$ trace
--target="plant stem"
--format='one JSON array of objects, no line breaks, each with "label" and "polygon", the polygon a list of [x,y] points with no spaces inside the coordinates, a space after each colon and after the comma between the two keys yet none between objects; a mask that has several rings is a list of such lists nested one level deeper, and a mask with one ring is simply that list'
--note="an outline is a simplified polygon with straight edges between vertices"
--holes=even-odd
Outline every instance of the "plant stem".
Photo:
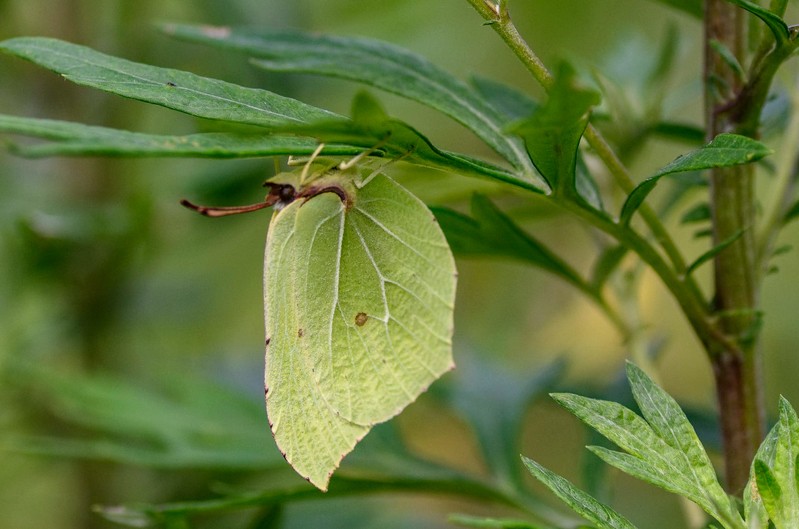
[{"label": "plant stem", "polygon": [[[750,465],[762,437],[764,428],[760,358],[758,343],[757,255],[755,240],[754,173],[752,165],[714,169],[711,173],[711,202],[714,244],[718,244],[741,232],[739,238],[716,256],[715,262],[715,286],[714,309],[722,329],[735,345],[731,347],[712,342],[708,348],[715,376],[723,439],[727,489],[733,493],[740,493],[748,479]],[[707,138],[711,139],[722,132],[743,131],[732,115],[742,113],[748,116],[759,115],[759,108],[738,109],[735,114],[727,111],[744,88],[744,81],[712,47],[710,42],[717,41],[725,46],[743,63],[746,39],[745,28],[745,12],[724,0],[705,0],[705,85]],[[748,118],[745,128],[752,127]]]},{"label": "plant stem", "polygon": [[[504,3],[495,3],[491,0],[467,0],[489,22],[500,37],[517,56],[540,85],[548,92],[554,83],[553,75],[522,37],[511,19]],[[583,136],[605,165],[617,184],[624,192],[629,193],[635,188],[635,184],[629,172],[614,151],[601,134],[593,125],[589,124]],[[639,208],[640,214],[656,239],[668,256],[677,272],[682,274],[686,269],[686,263],[679,250],[653,210],[646,203]],[[701,297],[701,293],[693,278],[688,277],[687,283],[696,296]]]}]

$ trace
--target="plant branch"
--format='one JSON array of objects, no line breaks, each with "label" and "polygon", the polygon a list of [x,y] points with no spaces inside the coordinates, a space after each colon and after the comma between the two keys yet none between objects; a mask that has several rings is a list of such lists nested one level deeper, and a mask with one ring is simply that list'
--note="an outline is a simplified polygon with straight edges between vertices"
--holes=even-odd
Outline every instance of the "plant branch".
[{"label": "plant branch", "polygon": [[[511,19],[504,2],[497,4],[490,0],[468,0],[471,5],[484,17],[502,39],[515,54],[547,93],[554,83],[554,77],[548,69],[523,38]],[[617,184],[624,192],[629,193],[635,188],[635,184],[629,172],[602,135],[593,125],[589,124],[583,136],[605,165]],[[687,266],[681,253],[653,210],[647,204],[643,204],[639,212],[656,239],[668,256],[678,273],[683,273]],[[695,295],[701,298],[701,292],[693,279],[689,278],[688,283]]]}]

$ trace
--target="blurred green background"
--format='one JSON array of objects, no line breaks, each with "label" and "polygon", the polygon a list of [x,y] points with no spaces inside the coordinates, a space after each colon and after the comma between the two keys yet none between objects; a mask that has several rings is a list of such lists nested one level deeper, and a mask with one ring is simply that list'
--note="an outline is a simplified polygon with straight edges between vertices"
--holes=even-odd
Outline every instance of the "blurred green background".
[{"label": "blurred green background", "polygon": [[[213,221],[192,214],[177,204],[184,197],[203,203],[234,204],[259,201],[262,182],[273,166],[272,160],[226,161],[103,159],[25,160],[0,153],[0,528],[74,529],[113,526],[91,512],[92,505],[186,500],[211,496],[217,483],[257,489],[266,478],[240,461],[228,471],[159,469],[117,462],[110,454],[101,461],[26,454],[24,448],[67,455],[81,450],[51,439],[89,439],[99,447],[111,431],[130,442],[129,460],[136,461],[135,447],[147,440],[149,420],[185,429],[197,426],[211,443],[222,438],[235,461],[238,441],[251,452],[262,444],[265,460],[273,461],[274,450],[262,408],[263,335],[262,256],[268,213]],[[356,85],[308,76],[271,74],[251,68],[244,57],[171,40],[158,32],[153,23],[168,21],[299,29],[380,38],[410,49],[463,78],[476,74],[498,79],[538,97],[540,92],[520,65],[464,1],[252,0],[0,0],[0,38],[24,35],[54,36],[134,60],[269,89],[346,115]],[[581,392],[603,391],[617,380],[627,352],[614,330],[593,306],[565,285],[539,271],[509,262],[461,259],[456,320],[456,362],[482,356],[531,377],[555,358],[568,358],[567,376],[558,385]],[[671,117],[699,125],[701,113],[699,22],[654,2],[642,0],[518,0],[509,2],[518,27],[549,65],[568,58],[587,74],[596,67],[621,85],[651,67],[670,28],[677,30],[680,41],[666,109]],[[0,113],[71,120],[148,132],[189,133],[207,126],[181,114],[70,85],[55,75],[9,57],[0,57]],[[651,338],[662,345],[657,361],[659,381],[682,402],[709,414],[714,400],[710,369],[674,304],[652,276],[645,273],[641,287],[641,319],[651,324]],[[282,516],[285,527],[441,527],[449,511],[470,509],[466,504],[408,494],[355,500],[309,501],[291,506]],[[764,294],[768,403],[780,393],[799,404],[794,346],[799,340],[799,326],[794,324],[799,272],[794,252],[779,259],[779,273],[768,279]],[[460,419],[428,394],[396,420],[411,448],[471,473],[485,471],[471,434]],[[523,438],[523,452],[579,482],[586,435],[577,421],[543,400],[529,411]],[[585,271],[594,257],[593,237],[585,228],[537,203],[521,203],[512,196],[506,200],[532,231]],[[690,508],[648,486],[614,475],[612,497],[619,510],[646,527],[673,527]],[[442,147],[487,157],[492,154],[458,125],[419,105],[378,93],[391,114],[402,117]],[[399,176],[427,202],[461,207],[480,183],[433,174]],[[687,148],[678,144],[650,143],[629,161],[640,179]],[[693,257],[702,252],[704,242],[692,239],[693,228],[673,224],[674,231]],[[247,518],[200,518],[198,527],[247,527]],[[107,404],[107,416],[89,416],[80,404],[90,398]],[[242,430],[216,431],[212,411]],[[782,243],[797,242],[797,229],[789,226]]]}]

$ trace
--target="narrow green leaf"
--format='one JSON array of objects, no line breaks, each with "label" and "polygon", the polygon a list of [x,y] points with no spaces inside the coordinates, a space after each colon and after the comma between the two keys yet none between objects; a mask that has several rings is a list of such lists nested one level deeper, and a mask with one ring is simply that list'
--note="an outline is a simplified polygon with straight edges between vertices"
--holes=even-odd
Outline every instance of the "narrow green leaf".
[{"label": "narrow green leaf", "polygon": [[698,504],[704,508],[710,508],[710,514],[720,521],[730,519],[742,527],[743,522],[719,482],[713,465],[695,431],[677,402],[667,393],[653,382],[639,367],[627,362],[627,375],[635,399],[643,416],[659,437],[675,450],[676,454],[682,461],[680,465],[687,477],[692,480],[695,489],[703,492],[707,500]]},{"label": "narrow green leaf", "polygon": [[745,79],[745,73],[744,69],[733,52],[723,43],[715,39],[711,39],[709,43],[711,48],[717,53],[736,75],[740,79]]},{"label": "narrow green leaf", "polygon": [[467,85],[422,57],[409,51],[378,40],[352,37],[340,37],[296,32],[251,30],[243,28],[221,28],[171,24],[163,27],[167,33],[179,38],[237,50],[256,58],[253,64],[274,71],[309,73],[343,78],[366,84],[419,102],[442,112],[466,126],[518,169],[533,175],[530,161],[519,140],[502,133],[502,117]]},{"label": "narrow green leaf", "polygon": [[[235,158],[287,155],[310,155],[320,144],[315,139],[276,135],[227,133],[203,133],[179,136],[148,134],[88,125],[71,122],[0,115],[0,132],[12,133],[53,140],[45,143],[30,145],[9,144],[9,148],[17,155],[34,158],[49,156],[79,156],[184,157]],[[359,147],[331,144],[324,147],[322,154],[343,156],[360,154],[364,149]]]},{"label": "narrow green leaf", "polygon": [[[627,408],[617,403],[592,399],[570,394],[552,394],[553,399],[632,456],[639,460],[635,467],[641,476],[662,476],[661,481],[667,481],[669,490],[684,496],[694,502],[707,512],[718,519],[727,529],[741,529],[736,520],[730,521],[720,515],[716,504],[701,487],[684,455],[664,441],[646,421]],[[627,463],[632,460],[624,458],[622,462]]]},{"label": "narrow green leaf", "polygon": [[483,195],[474,194],[471,205],[473,222],[468,225],[447,222],[447,218],[443,219],[442,227],[449,238],[451,232],[455,242],[454,251],[463,255],[497,255],[525,261],[552,273],[583,290],[587,288],[586,283],[575,270],[542,243],[527,233]]},{"label": "narrow green leaf", "polygon": [[706,145],[699,149],[680,156],[650,177],[639,184],[628,196],[621,210],[619,224],[627,224],[648,195],[654,188],[662,176],[683,172],[704,170],[719,167],[726,167],[744,164],[759,160],[774,152],[758,141],[739,135],[725,133],[719,135]]},{"label": "narrow green leaf", "polygon": [[769,10],[755,3],[748,0],[726,0],[730,3],[742,8],[761,19],[768,27],[774,36],[779,47],[785,44],[790,40],[790,31],[787,25],[782,18]]},{"label": "narrow green leaf", "polygon": [[104,54],[86,47],[50,38],[22,37],[0,42],[0,50],[23,58],[60,74],[70,81],[118,95],[166,107],[199,117],[275,128],[305,124],[320,120],[347,119],[330,112],[263,90],[244,87],[178,70],[157,67],[133,62]]},{"label": "narrow green leaf", "polygon": [[565,63],[561,67],[554,84],[550,91],[548,100],[530,117],[514,125],[510,130],[523,138],[527,149],[537,169],[547,181],[554,194],[566,198],[581,198],[577,188],[576,178],[579,142],[588,123],[591,108],[600,102],[599,94],[592,90],[588,90],[577,85],[575,71]]},{"label": "narrow green leaf", "polygon": [[542,529],[542,526],[533,524],[524,520],[504,518],[495,518],[479,517],[463,514],[450,514],[447,520],[452,524],[470,528],[483,529]]},{"label": "narrow green leaf", "polygon": [[552,472],[530,459],[522,456],[522,460],[530,473],[570,507],[574,511],[600,529],[635,529],[634,525],[627,519],[610,507],[600,502],[588,494],[576,487],[566,479]]},{"label": "narrow green leaf", "polygon": [[738,231],[725,240],[710,249],[702,254],[686,268],[686,276],[691,274],[702,265],[712,259],[740,238],[744,230],[738,230]]}]

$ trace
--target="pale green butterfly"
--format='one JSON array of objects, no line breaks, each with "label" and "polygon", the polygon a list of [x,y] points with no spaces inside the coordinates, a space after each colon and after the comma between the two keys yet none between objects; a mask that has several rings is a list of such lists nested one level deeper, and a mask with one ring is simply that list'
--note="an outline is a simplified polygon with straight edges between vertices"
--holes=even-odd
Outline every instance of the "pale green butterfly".
[{"label": "pale green butterfly", "polygon": [[208,208],[183,204],[211,217],[275,206],[267,235],[264,273],[266,345],[265,387],[268,418],[277,445],[295,471],[324,491],[341,460],[374,425],[388,420],[416,399],[431,383],[453,367],[452,353],[453,311],[456,282],[455,263],[443,233],[429,209],[419,199],[379,170],[364,174],[354,160],[311,173],[312,157],[301,173],[280,173],[265,184],[271,189],[264,203],[234,208]]}]

